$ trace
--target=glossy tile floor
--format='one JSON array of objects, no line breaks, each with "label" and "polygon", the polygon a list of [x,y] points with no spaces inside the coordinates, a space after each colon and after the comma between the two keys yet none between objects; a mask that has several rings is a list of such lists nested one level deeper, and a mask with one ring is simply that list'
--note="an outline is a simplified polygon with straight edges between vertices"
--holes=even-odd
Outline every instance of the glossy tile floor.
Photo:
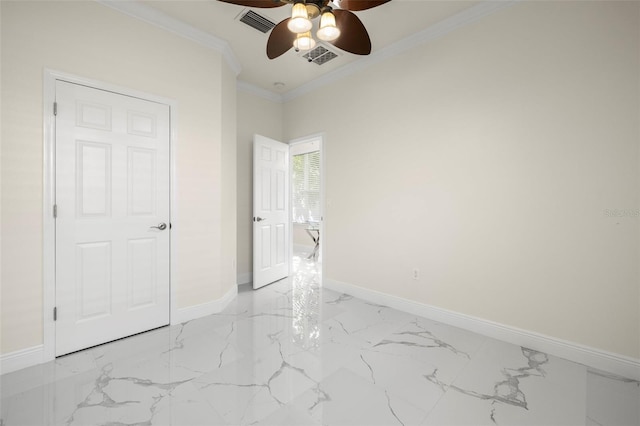
[{"label": "glossy tile floor", "polygon": [[2,376],[1,425],[165,425],[221,425],[314,425],[640,425],[640,383],[616,377],[555,357],[495,340],[341,294],[319,288],[317,266],[301,257],[295,258],[296,272],[291,278],[256,291],[244,288],[224,313],[157,330],[57,359],[57,361]]}]

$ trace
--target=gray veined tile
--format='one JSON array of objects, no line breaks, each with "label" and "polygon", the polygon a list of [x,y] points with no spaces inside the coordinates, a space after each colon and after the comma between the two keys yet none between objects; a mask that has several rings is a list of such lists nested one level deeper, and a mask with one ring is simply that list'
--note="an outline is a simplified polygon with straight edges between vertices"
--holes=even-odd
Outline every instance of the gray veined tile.
[{"label": "gray veined tile", "polygon": [[326,289],[322,289],[325,296],[323,303],[329,305],[340,306],[344,306],[345,302],[351,301],[355,298],[350,295],[344,293],[340,293],[332,290]]},{"label": "gray veined tile", "polygon": [[589,370],[587,374],[587,419],[594,425],[610,425],[615,426],[640,425],[640,381],[627,379],[595,370]]},{"label": "gray veined tile", "polygon": [[243,356],[241,352],[233,341],[213,333],[202,333],[184,337],[179,333],[175,337],[173,346],[161,354],[161,360],[169,367],[173,369],[184,369],[193,372],[193,377],[204,374],[208,372],[221,367]]},{"label": "gray veined tile", "polygon": [[195,426],[200,426],[204,424],[211,425],[224,425],[228,423],[219,415],[207,401],[205,397],[190,383],[186,383],[177,387],[169,393],[168,397],[163,398],[155,405],[153,414],[150,424],[159,426],[164,425]]},{"label": "gray veined tile", "polygon": [[[583,366],[539,352],[493,340],[487,340],[479,352],[474,356],[455,381],[450,385],[443,384],[446,393],[427,418],[425,424],[434,425],[463,424],[491,425],[498,424],[521,425],[542,425],[551,424],[574,425],[585,423],[586,399],[586,370]],[[431,379],[436,383],[439,378],[435,374]],[[462,411],[455,407],[466,407]]]},{"label": "gray veined tile", "polygon": [[271,426],[275,425],[284,426],[314,426],[322,424],[317,422],[306,413],[299,409],[288,405],[280,408],[262,420],[256,423],[256,425],[263,426]]},{"label": "gray veined tile", "polygon": [[323,378],[328,376],[334,373],[338,370],[351,363],[359,361],[363,349],[355,345],[343,344],[335,342],[324,342],[319,347],[306,351],[313,356],[322,372]]},{"label": "gray veined tile", "polygon": [[215,333],[226,340],[231,342],[238,347],[239,351],[246,352],[258,351],[277,344],[278,342],[282,343],[285,351],[299,351],[304,349],[302,344],[297,344],[294,338],[297,331],[295,327],[295,319],[291,313],[266,313],[262,313],[254,314],[246,318],[236,321],[215,329]]},{"label": "gray veined tile", "polygon": [[350,313],[359,318],[364,322],[371,324],[389,323],[400,324],[408,322],[415,316],[386,306],[366,301],[344,294],[333,295],[329,300],[324,302],[326,305],[340,307],[346,312]]},{"label": "gray veined tile", "polygon": [[486,338],[482,336],[457,328],[435,322],[418,317],[414,317],[411,321],[401,326],[392,332],[386,335],[370,348],[371,351],[388,354],[394,356],[403,356],[428,365],[438,370],[438,379],[446,383],[451,383],[462,369],[466,366],[482,345]]},{"label": "gray veined tile", "polygon": [[256,291],[244,291],[221,313],[123,339],[0,377],[0,425],[92,424],[197,425],[205,424],[318,425],[346,424],[511,425],[640,425],[640,382],[620,378],[538,352],[498,341],[319,287],[319,274],[312,263],[299,258],[296,265],[300,269],[291,277]]},{"label": "gray veined tile", "polygon": [[[451,381],[443,383],[434,382],[430,377],[438,372],[438,367],[424,362],[420,362],[407,356],[371,351],[361,351],[358,359],[347,364],[345,368],[355,373],[368,382],[386,389],[392,394],[397,396],[427,412],[431,410],[444,394],[446,390],[442,384],[449,385]],[[450,378],[455,375],[450,373]]]},{"label": "gray veined tile", "polygon": [[370,383],[356,374],[346,369],[341,369],[323,381],[317,386],[307,391],[294,400],[292,406],[304,412],[317,422],[326,425],[406,425],[417,424],[426,416],[426,412],[396,396],[391,392],[381,387]]},{"label": "gray veined tile", "polygon": [[[388,334],[403,324],[399,321],[381,319],[377,314],[371,313],[371,311],[353,309],[339,314],[323,322],[321,326],[320,339],[322,343],[334,343],[355,346],[361,348],[367,348],[383,339]],[[370,320],[375,317],[375,321]]]},{"label": "gray veined tile", "polygon": [[88,371],[95,370],[97,367],[94,357],[89,351],[83,351],[61,357],[49,362],[43,364],[30,367],[19,371],[6,374],[1,377],[0,386],[1,398],[5,398],[25,392],[29,390],[77,375]]},{"label": "gray veined tile", "polygon": [[216,334],[213,330],[244,318],[249,315],[249,309],[238,312],[220,313],[214,314],[199,318],[180,324],[171,327],[171,339],[175,342],[176,338],[188,338],[199,335],[207,335]]},{"label": "gray veined tile", "polygon": [[[189,383],[189,379],[176,380],[166,379],[153,379],[145,378],[149,373],[141,370],[141,374],[124,375],[110,364],[102,368],[101,374],[90,384],[84,383],[80,394],[68,395],[62,392],[55,393],[69,400],[63,403],[66,410],[75,403],[73,410],[64,413],[64,423],[69,425],[102,424],[152,424],[158,405],[167,400],[172,400],[174,392],[178,392],[181,386]],[[156,374],[160,376],[172,376],[168,372]]]},{"label": "gray veined tile", "polygon": [[316,385],[314,377],[317,373],[310,370],[314,367],[312,360],[289,356],[281,351],[280,343],[277,343],[258,352],[252,353],[237,361],[194,380],[194,384],[218,413],[230,424],[250,424],[261,420],[288,403],[304,391]]}]

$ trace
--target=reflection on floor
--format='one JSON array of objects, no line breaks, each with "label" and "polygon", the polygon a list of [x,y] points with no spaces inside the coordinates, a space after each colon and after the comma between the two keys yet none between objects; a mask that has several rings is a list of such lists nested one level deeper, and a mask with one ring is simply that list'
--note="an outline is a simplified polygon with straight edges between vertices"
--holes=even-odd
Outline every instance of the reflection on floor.
[{"label": "reflection on floor", "polygon": [[256,291],[243,288],[236,300],[222,313],[140,335],[61,358],[56,361],[2,376],[1,425],[94,425],[103,424],[186,425],[239,424],[284,425],[408,425],[413,424],[436,425],[640,425],[640,383],[615,377],[559,358],[492,339],[320,288],[318,266],[299,255],[295,260],[295,272],[290,278]]}]

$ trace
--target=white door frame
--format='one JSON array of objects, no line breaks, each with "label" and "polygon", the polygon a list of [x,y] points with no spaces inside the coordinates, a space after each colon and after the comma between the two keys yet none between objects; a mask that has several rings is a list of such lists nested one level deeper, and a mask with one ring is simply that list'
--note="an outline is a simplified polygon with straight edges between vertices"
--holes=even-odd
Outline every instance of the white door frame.
[{"label": "white door frame", "polygon": [[[43,133],[44,137],[43,146],[43,341],[42,362],[47,362],[55,359],[55,323],[53,319],[53,310],[55,306],[55,253],[55,221],[53,215],[53,209],[55,198],[55,123],[53,106],[55,99],[55,87],[58,80],[112,92],[168,105],[170,109],[170,172],[170,214],[169,223],[174,223],[177,217],[176,212],[176,196],[175,149],[177,138],[177,102],[171,99],[116,85],[111,84],[45,68],[43,86]],[[175,294],[176,258],[176,234],[178,230],[171,230],[170,246],[170,320],[177,311]]]},{"label": "white door frame", "polygon": [[[326,227],[325,223],[327,216],[325,197],[325,169],[326,147],[325,141],[327,136],[322,132],[294,139],[289,141],[290,147],[297,144],[318,140],[319,144],[320,158],[320,187],[320,197],[321,215],[322,219],[320,223],[320,252],[317,258],[323,260],[322,269],[324,273],[325,252],[324,250],[326,239]],[[293,218],[291,218],[290,229],[291,227],[290,238],[290,250],[289,257],[293,258]],[[290,175],[292,175],[293,163],[292,154],[289,158]],[[290,189],[290,200],[293,199],[292,183],[290,179],[289,191]],[[323,273],[321,276],[320,286],[322,287],[322,280],[325,274]]]}]

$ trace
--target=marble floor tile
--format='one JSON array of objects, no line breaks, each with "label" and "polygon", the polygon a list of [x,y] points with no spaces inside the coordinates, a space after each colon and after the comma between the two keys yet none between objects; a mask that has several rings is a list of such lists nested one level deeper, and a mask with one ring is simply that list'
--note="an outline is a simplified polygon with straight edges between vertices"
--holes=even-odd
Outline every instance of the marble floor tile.
[{"label": "marble floor tile", "polygon": [[311,426],[322,425],[320,424],[306,413],[301,410],[288,405],[282,407],[264,419],[255,424],[261,426],[271,426],[275,425],[286,426]]},{"label": "marble floor tile", "polygon": [[21,425],[311,425],[575,425],[640,425],[640,382],[611,375],[542,353],[485,337],[320,287],[321,267],[297,255],[292,276],[257,290],[242,285],[236,298],[220,313],[112,342],[0,377],[0,426]]},{"label": "marble floor tile", "polygon": [[14,372],[3,375],[0,380],[0,397],[3,399],[57,381],[97,368],[94,354],[89,350],[60,357],[49,363],[38,365]]},{"label": "marble floor tile", "polygon": [[[507,425],[576,425],[585,423],[586,403],[586,367],[539,352],[506,343],[488,339],[461,372],[451,386],[441,382],[436,373],[428,379],[436,383],[440,383],[445,394],[428,416],[424,424],[431,425],[467,424],[482,425],[502,424]],[[462,411],[455,407],[466,407]]]},{"label": "marble floor tile", "polygon": [[587,416],[588,424],[602,426],[609,425],[613,426],[640,425],[640,381],[627,379],[596,370],[590,369],[587,374]]},{"label": "marble floor tile", "polygon": [[417,407],[421,408],[425,413],[431,410],[445,393],[441,384],[432,382],[429,377],[438,371],[438,367],[424,362],[420,362],[406,356],[373,351],[364,350],[359,355],[358,359],[346,365],[346,369],[353,372],[371,384],[379,386]]},{"label": "marble floor tile", "polygon": [[401,425],[418,424],[426,416],[426,412],[396,396],[385,388],[375,385],[346,369],[341,369],[323,381],[294,400],[293,407],[305,412],[317,422],[326,425]]}]

